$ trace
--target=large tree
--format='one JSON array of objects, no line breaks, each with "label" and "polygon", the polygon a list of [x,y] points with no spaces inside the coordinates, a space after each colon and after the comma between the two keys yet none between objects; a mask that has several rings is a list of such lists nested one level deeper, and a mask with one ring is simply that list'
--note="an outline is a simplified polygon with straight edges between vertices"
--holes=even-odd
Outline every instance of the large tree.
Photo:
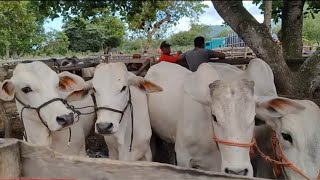
[{"label": "large tree", "polygon": [[57,55],[64,55],[68,52],[68,48],[69,44],[68,38],[64,32],[55,30],[47,33],[46,34],[46,39],[42,46],[38,49],[37,54],[44,54],[48,56]]},{"label": "large tree", "polygon": [[83,17],[92,17],[97,15],[106,9],[121,17],[128,25],[129,29],[137,33],[143,34],[147,41],[145,48],[147,50],[149,47],[152,40],[160,28],[167,29],[175,25],[182,17],[189,17],[195,21],[196,21],[199,15],[204,12],[203,8],[208,7],[200,1],[164,1],[160,0],[142,1],[137,1],[133,0],[125,1],[120,1],[34,1],[32,6],[38,7],[40,13],[52,18],[55,18],[60,13],[67,18],[71,15],[77,15],[81,13]]},{"label": "large tree", "polygon": [[69,49],[73,51],[82,52],[90,51],[97,52],[101,50],[105,50],[107,54],[111,48],[119,46],[125,34],[125,29],[124,25],[118,18],[110,16],[106,14],[101,15],[93,18],[89,20],[79,16],[69,19],[63,27],[66,34],[70,42]]},{"label": "large tree", "polygon": [[[198,18],[199,14],[204,12],[203,8],[207,6],[197,1],[157,1],[153,2],[149,1],[144,1],[140,9],[141,10],[133,9],[133,12],[128,12],[125,17],[129,25],[130,29],[142,32],[146,34],[148,45],[144,48],[148,49],[153,37],[162,26],[167,25],[165,28],[169,28],[177,23],[181,18],[186,17],[191,17],[195,22]],[[141,13],[136,13],[137,10]]]},{"label": "large tree", "polygon": [[317,45],[320,45],[320,22],[320,14],[316,14],[314,19],[310,17],[305,18],[304,20],[303,33],[303,37],[309,41],[311,43],[317,43]]},{"label": "large tree", "polygon": [[[320,9],[320,1],[306,0],[293,1],[289,0],[276,0],[278,1],[273,1],[272,6],[272,17],[276,23],[281,19],[282,21],[282,28],[280,36],[282,41],[283,51],[285,58],[297,58],[302,56],[302,51],[303,41],[302,43],[303,17],[309,16],[314,17],[314,14],[318,13]],[[253,3],[260,4],[259,8],[264,12],[265,8],[265,2],[271,2],[264,0],[254,0]],[[308,6],[304,12],[304,7],[306,3]]]},{"label": "large tree", "polygon": [[0,48],[0,52],[4,52],[7,59],[11,56],[17,58],[23,55],[24,53],[33,51],[35,49],[40,45],[44,38],[44,31],[42,25],[42,21],[38,20],[36,14],[29,8],[28,3],[30,2],[20,1],[1,1],[0,4]]},{"label": "large tree", "polygon": [[[219,14],[224,20],[244,41],[254,52],[257,56],[267,61],[276,75],[275,78],[276,84],[279,91],[286,94],[295,94],[297,91],[294,80],[294,75],[289,69],[283,57],[281,52],[274,42],[269,31],[267,26],[264,24],[260,24],[244,7],[241,1],[212,1],[215,8]],[[277,76],[280,74],[288,74],[285,76]],[[278,86],[281,84],[283,86]]]},{"label": "large tree", "polygon": [[316,78],[314,71],[310,72],[310,68],[313,68],[319,59],[315,58],[311,58],[305,62],[298,73],[293,73],[288,67],[280,49],[275,43],[272,38],[267,26],[264,23],[260,24],[244,7],[241,1],[212,1],[215,8],[220,15],[224,20],[244,41],[254,52],[258,57],[266,61],[271,67],[274,73],[275,81],[277,89],[280,94],[294,95],[301,95],[309,91],[309,87],[311,82]]}]

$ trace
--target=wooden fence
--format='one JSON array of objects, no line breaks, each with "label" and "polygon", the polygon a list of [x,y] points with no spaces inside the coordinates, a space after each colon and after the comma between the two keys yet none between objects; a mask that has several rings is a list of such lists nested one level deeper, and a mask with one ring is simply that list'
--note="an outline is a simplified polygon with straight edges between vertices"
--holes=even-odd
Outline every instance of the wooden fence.
[{"label": "wooden fence", "polygon": [[171,165],[152,162],[145,162],[141,161],[135,162],[129,162],[114,160],[103,158],[90,158],[75,156],[68,156],[53,151],[46,147],[34,146],[16,139],[0,139],[0,178],[64,178],[82,180],[91,180],[96,179],[103,180],[107,179],[112,180],[161,180],[165,179],[169,180],[173,179],[178,180],[190,179],[191,180],[210,180],[215,179],[219,180],[232,179],[259,179],[257,178],[250,178],[242,176],[230,175],[219,173],[186,168]]}]

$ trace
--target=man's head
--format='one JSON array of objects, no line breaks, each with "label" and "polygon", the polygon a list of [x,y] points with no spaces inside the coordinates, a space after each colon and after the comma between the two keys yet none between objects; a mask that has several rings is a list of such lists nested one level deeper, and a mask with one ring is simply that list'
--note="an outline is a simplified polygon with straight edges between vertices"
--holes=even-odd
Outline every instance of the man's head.
[{"label": "man's head", "polygon": [[160,46],[160,48],[163,54],[165,54],[169,55],[171,52],[171,47],[170,49],[171,45],[172,44],[169,44],[165,41],[163,41]]},{"label": "man's head", "polygon": [[204,48],[205,42],[205,41],[204,37],[200,36],[199,36],[195,38],[194,41],[194,46],[200,48]]}]

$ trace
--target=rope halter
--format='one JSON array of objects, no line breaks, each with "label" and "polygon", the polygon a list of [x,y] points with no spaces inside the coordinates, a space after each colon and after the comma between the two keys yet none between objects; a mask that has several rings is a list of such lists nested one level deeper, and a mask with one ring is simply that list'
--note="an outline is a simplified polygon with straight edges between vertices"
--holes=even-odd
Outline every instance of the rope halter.
[{"label": "rope halter", "polygon": [[[278,160],[275,160],[264,154],[256,144],[254,146],[261,157],[263,158],[272,165],[274,176],[277,177],[279,176],[281,172],[279,169],[279,166],[282,170],[284,166],[285,167],[288,167],[306,179],[310,180],[311,178],[307,177],[302,171],[286,158],[281,147],[278,139],[275,132],[273,132],[272,139],[271,138],[273,150],[275,153]],[[316,179],[320,180],[320,171]]]},{"label": "rope halter", "polygon": [[129,151],[130,152],[132,151],[133,137],[133,126],[134,120],[133,111],[133,107],[131,95],[131,91],[129,87],[128,89],[129,93],[129,99],[124,109],[122,110],[118,110],[113,108],[105,107],[98,107],[97,104],[95,96],[92,93],[92,97],[93,99],[95,112],[98,112],[100,110],[105,110],[110,111],[121,114],[120,121],[119,119],[119,124],[120,124],[123,118],[124,114],[130,105],[131,115],[131,124],[132,122],[131,129],[131,138],[130,142]]},{"label": "rope halter", "polygon": [[[23,117],[23,113],[25,109],[29,109],[34,110],[36,111],[39,118],[44,126],[48,129],[49,133],[51,133],[51,131],[47,124],[43,119],[40,113],[40,110],[46,106],[52,103],[57,101],[61,101],[67,108],[73,110],[71,111],[75,112],[71,107],[69,104],[67,104],[66,100],[65,100],[61,98],[54,98],[42,104],[38,107],[33,107],[25,103],[21,100],[15,96],[15,100],[20,103],[23,107],[21,110],[20,115],[20,119],[21,119],[24,130],[24,134],[23,135],[26,141],[28,142],[27,134],[24,123]],[[68,146],[70,145],[71,137],[71,128],[69,128],[69,135]]]}]

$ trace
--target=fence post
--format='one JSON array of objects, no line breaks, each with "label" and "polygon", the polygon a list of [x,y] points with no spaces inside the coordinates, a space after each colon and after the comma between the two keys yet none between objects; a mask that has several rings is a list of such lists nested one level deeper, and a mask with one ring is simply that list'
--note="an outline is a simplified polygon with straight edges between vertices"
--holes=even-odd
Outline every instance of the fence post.
[{"label": "fence post", "polygon": [[244,53],[244,58],[247,58],[247,46],[245,46]]},{"label": "fence post", "polygon": [[234,56],[234,48],[232,44],[231,49],[231,57],[233,60]]}]

